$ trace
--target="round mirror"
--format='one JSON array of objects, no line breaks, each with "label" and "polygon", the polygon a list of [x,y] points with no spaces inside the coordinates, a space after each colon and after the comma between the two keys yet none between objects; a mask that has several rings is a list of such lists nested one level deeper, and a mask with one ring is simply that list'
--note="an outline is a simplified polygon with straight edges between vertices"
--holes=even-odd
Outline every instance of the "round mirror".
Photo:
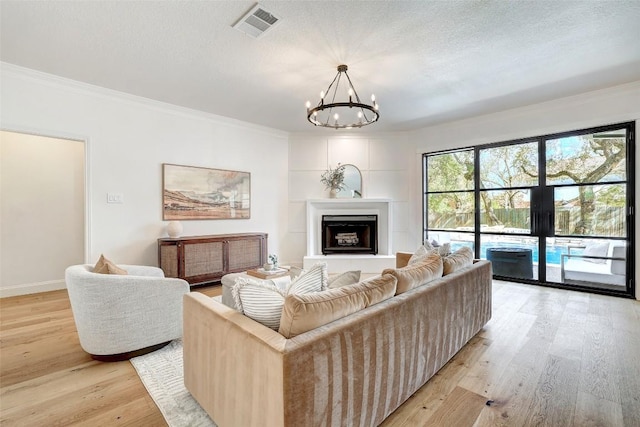
[{"label": "round mirror", "polygon": [[344,176],[343,187],[337,194],[337,198],[362,198],[362,176],[360,171],[355,165],[349,164],[344,165]]}]

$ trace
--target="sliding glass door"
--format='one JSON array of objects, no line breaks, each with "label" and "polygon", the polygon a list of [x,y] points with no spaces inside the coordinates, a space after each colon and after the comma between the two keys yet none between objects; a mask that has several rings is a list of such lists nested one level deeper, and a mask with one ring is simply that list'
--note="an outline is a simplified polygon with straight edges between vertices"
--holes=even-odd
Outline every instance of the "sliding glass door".
[{"label": "sliding glass door", "polygon": [[462,245],[474,247],[476,257],[491,260],[495,277],[524,282],[628,295],[633,293],[633,265],[627,261],[633,258],[633,208],[634,204],[633,167],[634,122],[584,130],[424,155],[424,239],[451,242],[454,249]]}]

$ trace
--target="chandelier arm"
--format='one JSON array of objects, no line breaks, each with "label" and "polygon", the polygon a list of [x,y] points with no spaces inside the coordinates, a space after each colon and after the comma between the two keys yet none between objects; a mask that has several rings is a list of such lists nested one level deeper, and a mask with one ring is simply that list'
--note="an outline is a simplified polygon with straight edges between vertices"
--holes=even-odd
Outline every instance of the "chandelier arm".
[{"label": "chandelier arm", "polygon": [[346,76],[349,83],[351,89],[353,90],[357,103],[361,103],[361,101],[357,92],[349,77],[347,72],[345,71],[344,73]]},{"label": "chandelier arm", "polygon": [[332,103],[335,103],[335,100],[340,83],[341,76],[341,72],[340,71],[336,77],[337,80],[334,89],[333,96],[331,100]]}]

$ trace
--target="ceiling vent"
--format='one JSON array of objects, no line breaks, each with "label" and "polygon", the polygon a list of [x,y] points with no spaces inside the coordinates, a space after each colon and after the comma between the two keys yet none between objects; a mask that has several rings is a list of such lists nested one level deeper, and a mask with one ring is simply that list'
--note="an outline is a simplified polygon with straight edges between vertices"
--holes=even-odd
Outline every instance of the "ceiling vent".
[{"label": "ceiling vent", "polygon": [[254,7],[237,22],[233,27],[255,38],[259,38],[268,30],[280,22],[280,19],[271,13],[265,10],[258,2]]}]

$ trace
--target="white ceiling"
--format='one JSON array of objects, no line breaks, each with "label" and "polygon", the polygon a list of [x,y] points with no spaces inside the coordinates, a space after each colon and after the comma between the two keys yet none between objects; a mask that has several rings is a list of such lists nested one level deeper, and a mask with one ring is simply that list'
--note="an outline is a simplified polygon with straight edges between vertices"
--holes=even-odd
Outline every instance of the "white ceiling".
[{"label": "white ceiling", "polygon": [[0,59],[5,62],[144,97],[288,131],[313,131],[313,127],[306,121],[305,101],[315,102],[336,74],[336,65],[347,64],[353,84],[364,99],[373,92],[380,104],[381,120],[363,130],[378,131],[407,130],[447,121],[512,108],[624,83],[640,80],[640,1],[494,1],[260,1],[261,6],[279,17],[282,21],[260,39],[253,39],[231,26],[256,3],[248,1],[0,1]]}]

